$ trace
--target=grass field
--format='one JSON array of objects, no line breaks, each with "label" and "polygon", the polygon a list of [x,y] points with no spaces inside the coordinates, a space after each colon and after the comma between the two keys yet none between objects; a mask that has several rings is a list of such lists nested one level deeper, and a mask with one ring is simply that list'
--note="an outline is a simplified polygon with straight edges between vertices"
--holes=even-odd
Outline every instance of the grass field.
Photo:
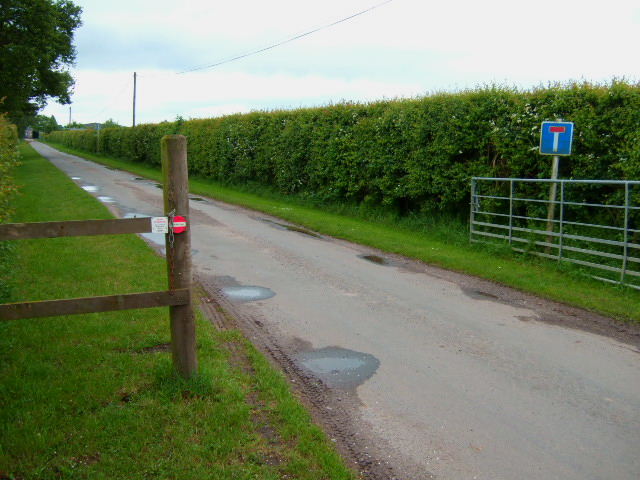
[{"label": "grass field", "polygon": [[[218,332],[200,315],[197,320],[199,374],[188,382],[175,375],[167,347],[169,333],[167,308],[0,322],[0,479],[281,479],[354,479],[322,431],[310,422],[310,415],[291,394],[285,378],[237,331]],[[48,299],[166,289],[166,264],[141,239],[133,235],[106,236],[16,241],[12,283],[14,301]],[[21,146],[23,164],[16,173],[22,191],[16,202],[16,222],[111,218],[107,210],[27,145]]]},{"label": "grass field", "polygon": [[[601,313],[623,321],[640,322],[640,292],[590,279],[574,266],[514,253],[509,248],[470,245],[464,221],[430,216],[399,217],[388,212],[343,205],[319,205],[307,199],[281,195],[257,186],[231,187],[206,179],[192,178],[189,183],[192,192],[264,212],[284,219],[325,234],[406,256],[449,269],[481,277],[547,298]],[[117,168],[160,181],[160,171],[149,166],[82,152],[57,145],[52,145],[63,151]]]}]

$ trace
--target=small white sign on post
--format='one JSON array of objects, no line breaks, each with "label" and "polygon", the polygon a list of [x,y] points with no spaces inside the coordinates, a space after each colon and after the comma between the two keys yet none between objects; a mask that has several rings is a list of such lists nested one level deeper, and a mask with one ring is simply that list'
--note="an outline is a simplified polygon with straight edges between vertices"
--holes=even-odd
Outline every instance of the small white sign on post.
[{"label": "small white sign on post", "polygon": [[167,234],[169,231],[169,226],[168,217],[151,217],[151,229],[152,227],[151,233],[156,233]]}]

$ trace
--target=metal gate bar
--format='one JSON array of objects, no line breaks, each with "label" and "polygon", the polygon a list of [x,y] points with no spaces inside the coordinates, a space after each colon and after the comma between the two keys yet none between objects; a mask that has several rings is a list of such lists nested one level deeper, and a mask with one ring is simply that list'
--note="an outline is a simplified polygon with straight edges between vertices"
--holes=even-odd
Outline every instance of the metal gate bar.
[{"label": "metal gate bar", "polygon": [[[506,243],[515,251],[529,253],[542,257],[570,263],[616,275],[608,278],[600,275],[590,274],[593,278],[612,283],[622,284],[640,290],[640,243],[636,239],[640,233],[640,213],[639,196],[632,196],[633,187],[640,185],[640,181],[600,180],[580,180],[473,177],[471,181],[470,224],[470,242]],[[558,205],[560,218],[550,220],[541,216],[543,205]],[[560,184],[560,200],[550,200],[544,184]],[[608,199],[618,199],[607,203],[601,203],[597,189],[608,188]],[[523,197],[517,195],[526,186]],[[572,194],[579,194],[582,198],[572,198]],[[639,252],[633,257],[631,251]]]}]

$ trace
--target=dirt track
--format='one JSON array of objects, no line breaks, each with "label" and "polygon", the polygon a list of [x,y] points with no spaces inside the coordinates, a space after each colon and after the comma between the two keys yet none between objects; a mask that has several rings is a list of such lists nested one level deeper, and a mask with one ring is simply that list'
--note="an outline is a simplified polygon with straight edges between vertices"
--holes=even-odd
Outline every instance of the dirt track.
[{"label": "dirt track", "polygon": [[[640,442],[640,328],[615,324],[610,319],[547,301],[487,282],[292,228],[277,219],[206,199],[192,200],[194,264],[211,297],[237,318],[238,326],[281,366],[339,447],[371,478],[411,478],[482,479],[584,478],[633,479],[640,477],[640,462],[637,446]],[[153,183],[67,156],[39,144],[35,146],[81,185],[91,184],[117,214],[161,214],[160,192]]]}]

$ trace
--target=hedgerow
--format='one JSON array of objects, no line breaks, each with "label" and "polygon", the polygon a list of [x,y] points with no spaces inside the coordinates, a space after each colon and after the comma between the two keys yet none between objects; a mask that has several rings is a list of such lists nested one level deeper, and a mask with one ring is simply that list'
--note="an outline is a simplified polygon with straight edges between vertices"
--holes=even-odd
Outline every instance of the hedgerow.
[{"label": "hedgerow", "polygon": [[640,85],[621,81],[605,85],[579,84],[559,85],[527,91],[498,87],[491,87],[458,93],[437,94],[418,99],[385,101],[366,104],[348,103],[317,108],[230,115],[224,117],[105,129],[101,131],[57,131],[47,136],[48,140],[81,149],[159,166],[159,139],[167,133],[182,133],[188,137],[189,167],[192,173],[230,183],[258,182],[288,194],[295,193],[324,200],[394,206],[404,211],[440,210],[453,212],[468,209],[470,176],[546,178],[550,175],[550,159],[537,153],[541,121],[560,119],[576,122],[573,155],[562,161],[561,175],[565,178],[640,179]]},{"label": "hedgerow", "polygon": [[[9,123],[5,114],[0,114],[0,223],[6,222],[9,218],[11,213],[10,202],[17,189],[12,174],[12,170],[18,165],[18,153],[17,149],[18,139],[16,126]],[[4,301],[8,299],[9,293],[9,287],[7,282],[10,277],[9,273],[9,244],[6,242],[0,242],[0,301]]]}]

